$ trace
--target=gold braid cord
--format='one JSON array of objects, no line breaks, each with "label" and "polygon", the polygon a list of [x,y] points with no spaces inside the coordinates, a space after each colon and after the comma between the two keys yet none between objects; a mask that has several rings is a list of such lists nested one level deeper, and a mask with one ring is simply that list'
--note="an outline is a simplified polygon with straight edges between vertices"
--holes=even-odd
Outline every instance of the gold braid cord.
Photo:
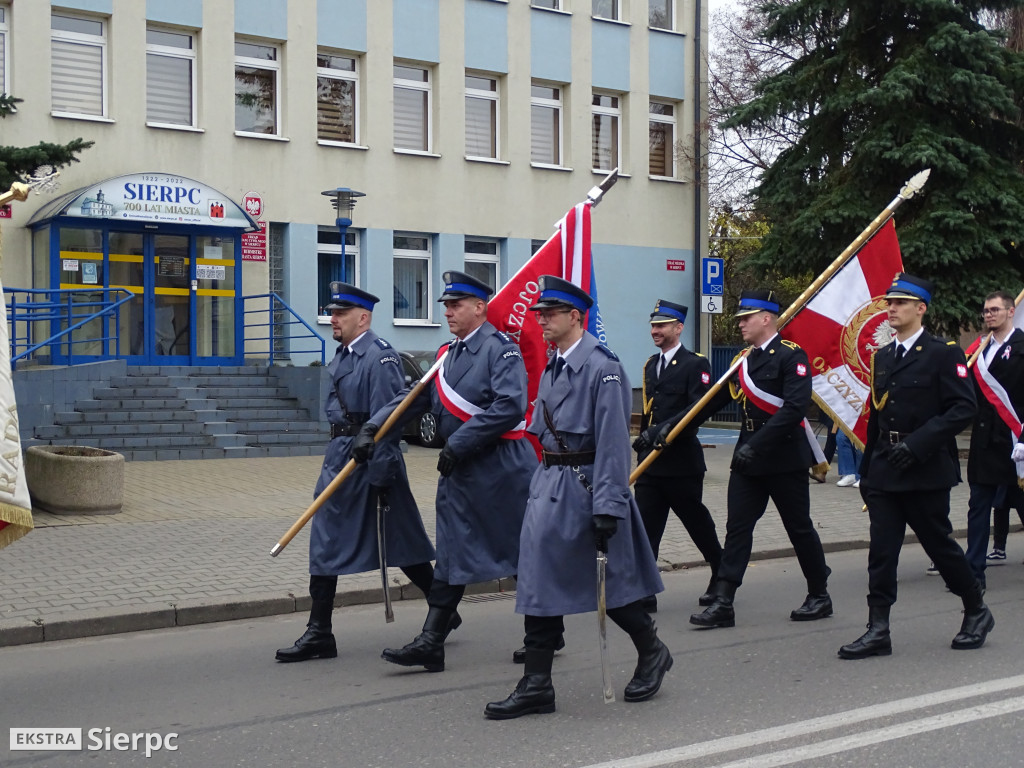
[{"label": "gold braid cord", "polygon": [[876,411],[880,412],[885,407],[889,393],[887,391],[879,401],[876,397],[875,390],[875,359],[877,352],[873,352],[871,357],[870,366],[870,384],[872,404]]}]

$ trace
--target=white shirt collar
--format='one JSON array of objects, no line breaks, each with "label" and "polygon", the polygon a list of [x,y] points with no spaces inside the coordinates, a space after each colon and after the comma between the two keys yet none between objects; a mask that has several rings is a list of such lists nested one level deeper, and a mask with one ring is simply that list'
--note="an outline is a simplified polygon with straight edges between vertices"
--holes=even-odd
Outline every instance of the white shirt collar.
[{"label": "white shirt collar", "polygon": [[775,333],[766,341],[758,347],[763,351],[767,349],[770,344],[778,335],[778,333]]},{"label": "white shirt collar", "polygon": [[563,353],[560,351],[558,352],[557,357],[566,358],[578,347],[583,337],[581,336],[574,344]]},{"label": "white shirt collar", "polygon": [[918,339],[924,331],[923,325],[916,333],[903,342],[896,341],[896,346],[903,346],[905,353],[909,352]]},{"label": "white shirt collar", "polygon": [[661,350],[661,357],[664,358],[666,367],[670,364],[673,358],[676,353],[681,347],[681,342],[677,342],[675,346],[668,350]]},{"label": "white shirt collar", "polygon": [[368,332],[364,331],[351,342],[347,346],[349,353],[354,352],[354,347]]}]

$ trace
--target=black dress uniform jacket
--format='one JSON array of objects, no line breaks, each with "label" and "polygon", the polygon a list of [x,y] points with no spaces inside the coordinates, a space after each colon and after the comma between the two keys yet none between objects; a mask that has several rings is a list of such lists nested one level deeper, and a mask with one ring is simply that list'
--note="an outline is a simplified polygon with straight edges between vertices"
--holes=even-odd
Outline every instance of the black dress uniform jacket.
[{"label": "black dress uniform jacket", "polygon": [[[971,377],[974,383],[978,409],[971,433],[970,452],[967,469],[969,482],[973,484],[992,485],[1016,484],[1017,478],[1015,466],[1010,457],[1015,441],[1009,428],[983,394],[972,370]],[[999,347],[989,365],[990,374],[1006,389],[1018,418],[1024,418],[1024,332],[1016,328],[1005,343]]]},{"label": "black dress uniform jacket", "polygon": [[[933,336],[925,330],[900,361],[895,360],[895,342],[873,354],[871,401],[866,443],[861,468],[861,490],[906,491],[950,488],[961,480],[955,436],[972,422],[977,405],[964,353],[955,343]],[[905,442],[917,461],[907,470],[897,470],[888,462],[891,449],[897,442]]]},{"label": "black dress uniform jacket", "polygon": [[[646,362],[644,370],[644,412],[641,419],[641,430],[651,426],[657,427],[668,421],[676,422],[709,390],[711,369],[707,359],[681,345],[660,377],[655,374],[662,354],[655,354]],[[660,455],[644,473],[656,477],[703,474],[706,470],[704,455],[697,436],[700,420],[694,419]],[[651,451],[639,454],[638,460],[642,462]]]},{"label": "black dress uniform jacket", "polygon": [[769,475],[806,469],[814,463],[811,451],[802,422],[810,405],[812,392],[812,377],[806,353],[797,345],[776,335],[765,349],[755,348],[748,356],[748,374],[751,381],[761,390],[785,401],[776,413],[771,414],[757,407],[742,394],[737,385],[733,385],[734,395],[724,387],[702,413],[707,417],[725,405],[734,396],[742,402],[742,424],[737,446],[750,445],[756,455],[754,464],[742,472],[747,475]]}]

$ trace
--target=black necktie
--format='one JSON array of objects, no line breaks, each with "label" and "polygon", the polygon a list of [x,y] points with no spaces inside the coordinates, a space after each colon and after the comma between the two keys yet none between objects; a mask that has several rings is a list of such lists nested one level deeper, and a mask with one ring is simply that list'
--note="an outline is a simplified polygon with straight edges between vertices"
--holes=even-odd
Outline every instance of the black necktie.
[{"label": "black necktie", "polygon": [[905,347],[901,344],[897,344],[895,352],[895,359],[898,363],[904,356],[905,352]]},{"label": "black necktie", "polygon": [[558,357],[555,362],[552,380],[555,381],[565,366],[565,359],[562,357]]},{"label": "black necktie", "polygon": [[451,361],[453,365],[458,358],[460,353],[464,346],[465,342],[461,340],[456,340],[451,346],[452,355],[451,356]]},{"label": "black necktie", "polygon": [[660,356],[659,364],[657,370],[656,377],[659,381],[664,372],[666,367],[666,359],[664,355]]},{"label": "black necktie", "polygon": [[339,362],[344,361],[346,357],[350,354],[350,348],[346,345],[341,350]]}]

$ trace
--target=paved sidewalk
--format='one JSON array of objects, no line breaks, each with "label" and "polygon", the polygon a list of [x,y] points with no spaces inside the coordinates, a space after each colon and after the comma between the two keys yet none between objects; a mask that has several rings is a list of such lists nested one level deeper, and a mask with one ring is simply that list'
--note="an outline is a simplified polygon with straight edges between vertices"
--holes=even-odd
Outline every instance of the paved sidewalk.
[{"label": "paved sidewalk", "polygon": [[[310,503],[321,461],[319,457],[127,462],[123,512],[113,516],[67,517],[36,512],[36,530],[0,552],[0,646],[294,612],[308,612],[308,526],[276,559],[269,556],[270,549]],[[826,484],[811,483],[812,514],[827,551],[866,547],[869,525],[857,489],[837,487],[834,467]],[[435,450],[412,446],[406,456],[412,487],[431,538],[434,534]],[[716,445],[705,448],[708,470],[705,485],[705,500],[724,540],[726,488],[732,445]],[[672,516],[663,541],[660,563],[664,570],[705,566],[681,524]],[[789,556],[792,552],[781,523],[771,506],[755,532],[755,558]],[[338,605],[382,602],[378,572],[340,578]],[[953,489],[953,525],[961,534],[966,526],[967,488],[965,483]],[[388,569],[393,600],[422,598],[397,569]],[[478,592],[514,589],[514,583],[475,585]]]}]

